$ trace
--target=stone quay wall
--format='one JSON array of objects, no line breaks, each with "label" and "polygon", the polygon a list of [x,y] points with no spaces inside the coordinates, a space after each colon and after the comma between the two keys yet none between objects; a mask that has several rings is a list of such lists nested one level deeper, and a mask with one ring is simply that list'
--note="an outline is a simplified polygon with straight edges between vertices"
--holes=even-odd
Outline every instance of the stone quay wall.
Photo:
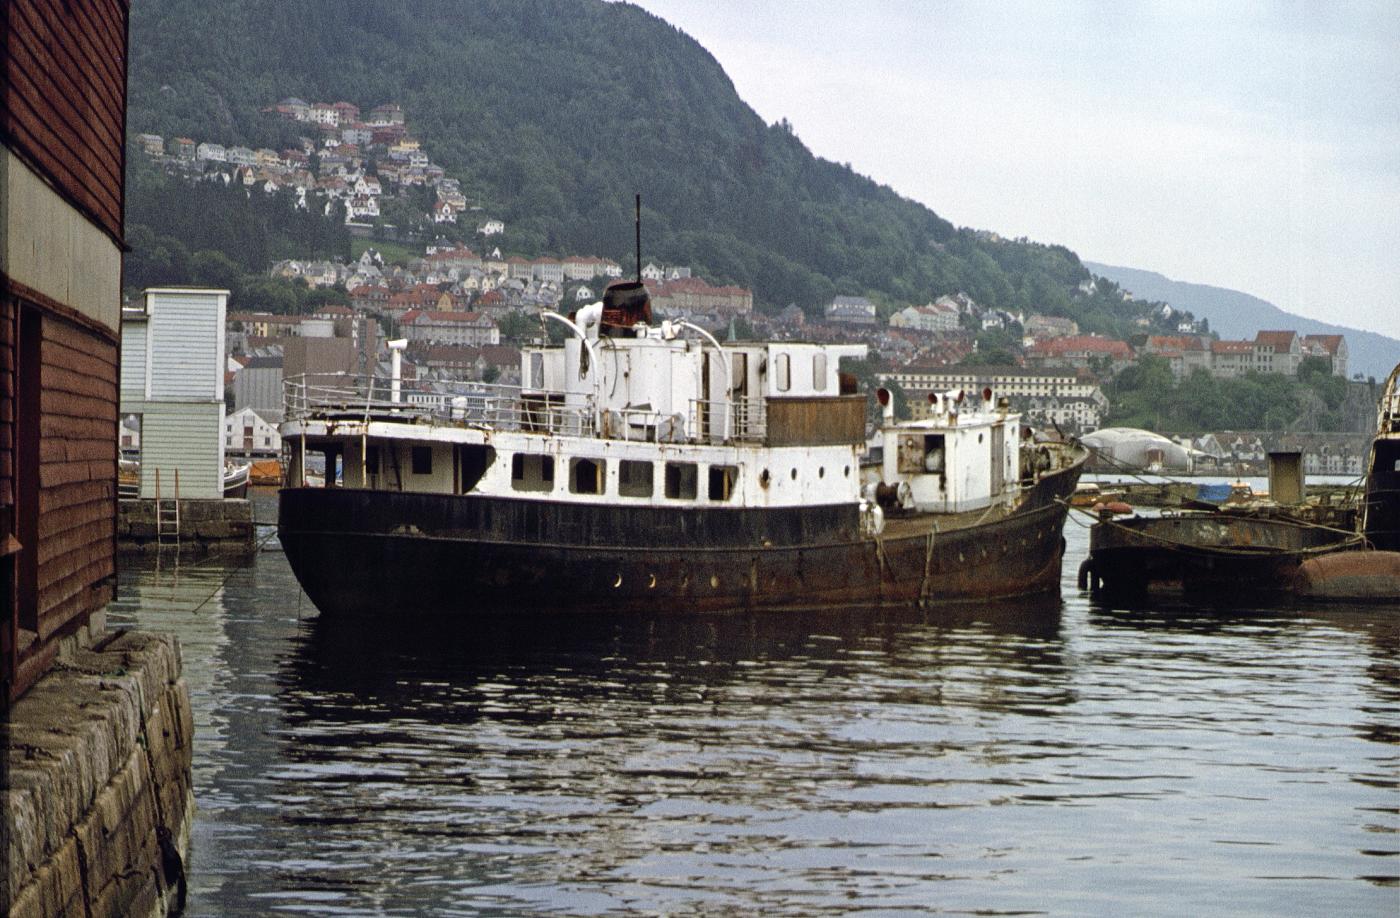
[{"label": "stone quay wall", "polygon": [[183,864],[187,857],[194,804],[192,781],[192,714],[177,641],[173,636],[126,631],[103,635],[95,630],[96,642],[84,648],[84,634],[68,638],[52,669],[10,708],[4,726],[3,869],[0,878],[0,912],[14,918],[164,916],[182,909],[185,891]]},{"label": "stone quay wall", "polygon": [[[182,549],[197,553],[231,553],[252,552],[254,545],[254,528],[251,504],[247,499],[180,499],[179,542]],[[118,550],[124,552],[154,551],[161,544],[158,538],[156,501],[152,499],[124,499],[118,501],[117,528]],[[168,536],[165,545],[176,544]]]}]

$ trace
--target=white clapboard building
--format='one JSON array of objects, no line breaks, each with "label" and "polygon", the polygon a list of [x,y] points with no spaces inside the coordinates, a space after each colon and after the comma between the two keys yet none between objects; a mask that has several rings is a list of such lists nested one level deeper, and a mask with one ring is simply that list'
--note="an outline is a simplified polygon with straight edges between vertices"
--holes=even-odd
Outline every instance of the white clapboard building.
[{"label": "white clapboard building", "polygon": [[178,473],[179,498],[219,498],[223,496],[224,440],[224,333],[228,291],[193,288],[154,288],[144,291],[140,306],[122,312],[120,414],[139,418],[141,457],[140,497],[157,498],[157,473],[161,498],[174,498]]}]

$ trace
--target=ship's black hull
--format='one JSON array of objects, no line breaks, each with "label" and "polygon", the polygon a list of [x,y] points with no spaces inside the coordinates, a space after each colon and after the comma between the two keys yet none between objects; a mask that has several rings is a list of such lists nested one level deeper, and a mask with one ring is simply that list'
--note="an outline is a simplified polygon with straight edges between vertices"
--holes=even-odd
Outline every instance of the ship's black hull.
[{"label": "ship's black hull", "polygon": [[447,615],[526,611],[747,610],[1005,598],[1058,591],[1067,500],[1079,477],[1078,465],[1040,481],[1011,516],[948,531],[899,536],[911,528],[892,525],[879,540],[861,536],[856,508],[841,506],[762,511],[587,507],[553,502],[325,488],[294,488],[281,491],[278,532],[290,563],[309,598],[325,614],[370,616]]},{"label": "ship's black hull", "polygon": [[1305,523],[1226,512],[1216,512],[1157,517],[1136,517],[1095,524],[1090,533],[1090,552],[1079,572],[1080,585],[1096,592],[1131,595],[1164,590],[1236,599],[1267,593],[1294,592],[1299,567],[1308,559],[1361,547],[1362,541],[1356,535]]}]

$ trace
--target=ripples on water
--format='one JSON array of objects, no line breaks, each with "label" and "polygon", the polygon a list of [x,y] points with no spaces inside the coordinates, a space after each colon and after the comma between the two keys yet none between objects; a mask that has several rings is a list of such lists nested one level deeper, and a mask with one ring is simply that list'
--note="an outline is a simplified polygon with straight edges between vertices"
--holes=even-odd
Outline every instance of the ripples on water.
[{"label": "ripples on water", "polygon": [[1400,609],[1265,610],[1111,609],[1089,603],[1072,582],[1088,540],[1071,523],[1063,602],[905,612],[871,609],[799,614],[652,617],[586,621],[540,615],[468,628],[416,627],[393,618],[372,630],[324,625],[300,594],[280,552],[266,551],[246,570],[193,565],[123,572],[111,622],[179,633],[196,716],[197,817],[192,858],[192,914],[755,914],[1395,914],[1400,763]]}]

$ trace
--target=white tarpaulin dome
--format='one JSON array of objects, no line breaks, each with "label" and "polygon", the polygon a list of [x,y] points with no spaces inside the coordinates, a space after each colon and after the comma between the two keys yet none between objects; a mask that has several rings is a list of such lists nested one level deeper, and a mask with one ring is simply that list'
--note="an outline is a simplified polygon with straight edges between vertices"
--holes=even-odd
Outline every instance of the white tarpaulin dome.
[{"label": "white tarpaulin dome", "polygon": [[1098,458],[1097,465],[1101,468],[1129,468],[1137,470],[1190,472],[1192,468],[1194,451],[1162,435],[1150,431],[1131,428],[1104,428],[1082,436],[1080,441],[1092,449]]}]

